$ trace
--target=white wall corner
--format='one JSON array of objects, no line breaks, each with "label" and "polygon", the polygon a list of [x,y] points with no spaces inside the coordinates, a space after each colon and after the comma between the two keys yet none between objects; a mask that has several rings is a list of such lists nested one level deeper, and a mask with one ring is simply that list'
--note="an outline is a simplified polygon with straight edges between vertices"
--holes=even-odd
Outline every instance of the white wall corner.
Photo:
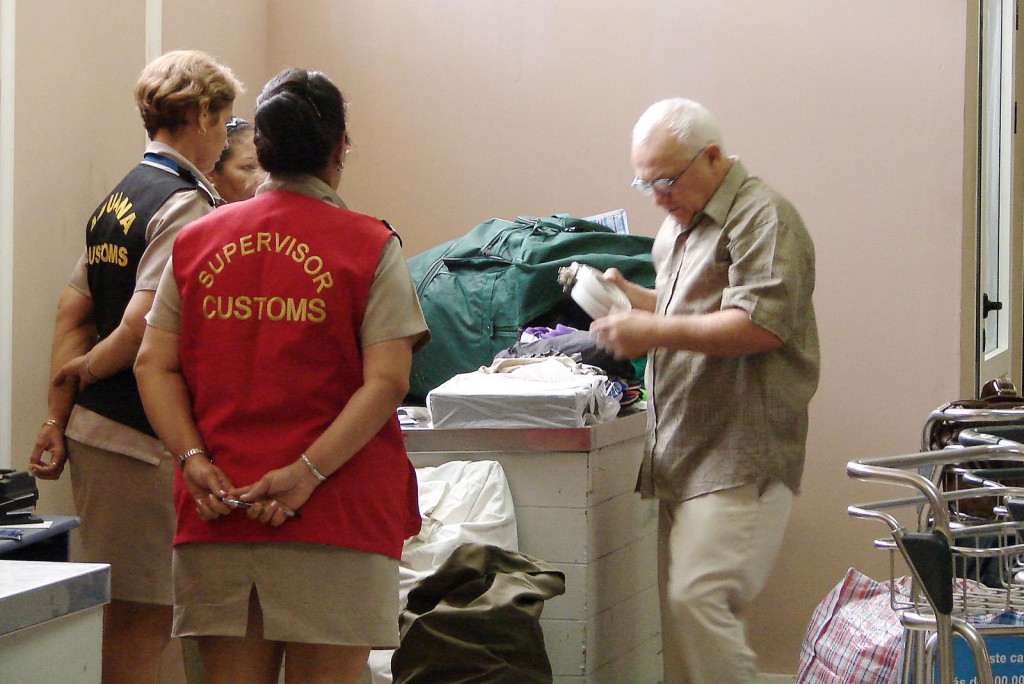
[{"label": "white wall corner", "polygon": [[145,63],[147,64],[162,54],[163,8],[163,0],[146,0],[145,25]]},{"label": "white wall corner", "polygon": [[14,228],[13,224],[14,208],[13,192],[14,176],[14,160],[15,16],[15,0],[0,0],[0,435],[4,436],[0,441],[0,467],[9,468],[11,464],[12,438],[13,382],[13,309]]}]

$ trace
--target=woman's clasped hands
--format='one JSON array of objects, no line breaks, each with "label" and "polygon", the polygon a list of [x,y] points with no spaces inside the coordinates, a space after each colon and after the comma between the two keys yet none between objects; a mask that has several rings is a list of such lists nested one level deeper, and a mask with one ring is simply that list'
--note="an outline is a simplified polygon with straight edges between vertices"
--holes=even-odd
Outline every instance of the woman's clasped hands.
[{"label": "woman's clasped hands", "polygon": [[308,470],[299,462],[267,473],[255,483],[242,487],[235,487],[220,468],[204,457],[189,458],[182,473],[188,493],[196,504],[196,513],[202,520],[211,521],[242,509],[250,519],[277,527],[290,520],[302,517],[297,511],[307,500],[319,483],[309,476]]}]

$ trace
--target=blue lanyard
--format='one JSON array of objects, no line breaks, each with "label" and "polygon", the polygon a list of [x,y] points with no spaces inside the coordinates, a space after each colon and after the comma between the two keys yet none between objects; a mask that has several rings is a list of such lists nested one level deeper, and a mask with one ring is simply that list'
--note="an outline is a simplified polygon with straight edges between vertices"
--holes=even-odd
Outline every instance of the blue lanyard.
[{"label": "blue lanyard", "polygon": [[198,181],[194,174],[186,169],[182,169],[179,164],[172,159],[156,153],[148,152],[144,154],[143,162],[148,162],[162,166],[181,178],[194,185],[198,191],[202,192],[206,197],[211,206],[218,206],[224,203],[223,200],[219,200],[213,196],[208,188]]},{"label": "blue lanyard", "polygon": [[146,152],[144,155],[144,160],[153,163],[158,164],[172,171],[176,175],[180,175],[180,167],[176,161],[159,154],[151,152]]}]

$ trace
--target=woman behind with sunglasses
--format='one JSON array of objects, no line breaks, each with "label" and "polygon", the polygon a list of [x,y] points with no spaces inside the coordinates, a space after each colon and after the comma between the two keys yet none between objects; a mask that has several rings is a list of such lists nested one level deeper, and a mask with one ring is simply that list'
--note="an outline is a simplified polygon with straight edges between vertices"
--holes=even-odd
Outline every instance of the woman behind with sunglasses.
[{"label": "woman behind with sunglasses", "polygon": [[254,143],[254,129],[251,123],[239,117],[233,117],[226,123],[227,135],[227,145],[210,174],[210,179],[223,200],[229,203],[249,199],[254,196],[257,188],[266,179],[266,173],[259,164]]},{"label": "woman behind with sunglasses", "polygon": [[384,222],[347,210],[337,192],[349,147],[342,94],[322,73],[289,69],[267,83],[257,102],[255,141],[261,165],[271,174],[253,199],[226,206],[181,232],[154,305],[136,369],[148,415],[182,464],[175,491],[178,519],[174,551],[175,635],[196,637],[208,684],[243,681],[276,684],[283,655],[288,683],[359,682],[370,648],[394,648],[398,642],[398,562],[404,540],[420,529],[415,474],[404,449],[395,410],[407,392],[412,354],[429,336],[397,237]]}]

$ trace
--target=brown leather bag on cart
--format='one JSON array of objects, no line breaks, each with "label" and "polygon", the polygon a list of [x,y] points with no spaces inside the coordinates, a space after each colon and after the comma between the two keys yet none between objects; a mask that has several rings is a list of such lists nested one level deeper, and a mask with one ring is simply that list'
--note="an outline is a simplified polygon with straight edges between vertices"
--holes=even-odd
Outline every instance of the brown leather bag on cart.
[{"label": "brown leather bag on cart", "polygon": [[[953,408],[974,409],[1021,409],[1024,416],[1024,398],[1010,380],[996,379],[988,382],[982,387],[979,399],[960,399],[941,406],[937,411],[942,411]],[[1000,424],[987,426],[950,420],[937,422],[927,437],[928,447],[933,450],[941,449],[956,442],[962,429],[971,428],[984,432],[986,427],[996,427]],[[997,497],[981,497],[960,500],[949,504],[952,513],[983,520],[994,518],[993,508],[998,502]],[[947,491],[976,488],[978,486],[968,483],[950,467],[946,465],[940,476],[943,489]],[[974,469],[998,470],[1003,469],[1021,469],[1024,465],[1014,461],[993,459],[962,463],[961,466]],[[1003,477],[993,476],[989,478],[1011,487],[1024,487],[1024,477]]]}]

